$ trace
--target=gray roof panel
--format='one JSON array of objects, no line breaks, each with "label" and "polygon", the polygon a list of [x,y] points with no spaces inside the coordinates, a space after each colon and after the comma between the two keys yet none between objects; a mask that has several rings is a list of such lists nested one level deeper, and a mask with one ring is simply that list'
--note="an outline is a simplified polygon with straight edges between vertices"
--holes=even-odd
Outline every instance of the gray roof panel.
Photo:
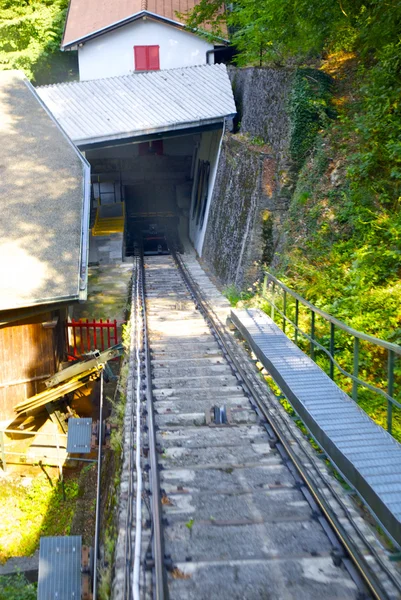
[{"label": "gray roof panel", "polygon": [[225,65],[215,64],[148,72],[104,79],[53,85],[37,88],[37,92],[63,128],[78,146],[135,137],[174,130],[206,125],[220,121],[235,114],[236,110],[232,89]]},{"label": "gray roof panel", "polygon": [[0,311],[79,298],[81,290],[86,290],[86,273],[87,261],[84,237],[88,227],[90,170],[89,165],[65,134],[38,97],[34,89],[20,71],[0,71],[0,196],[2,215],[0,222]]}]

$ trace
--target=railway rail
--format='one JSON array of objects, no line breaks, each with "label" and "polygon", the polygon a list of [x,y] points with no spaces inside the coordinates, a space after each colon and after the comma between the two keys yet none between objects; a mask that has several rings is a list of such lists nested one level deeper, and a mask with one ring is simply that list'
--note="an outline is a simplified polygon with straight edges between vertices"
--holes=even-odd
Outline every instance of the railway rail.
[{"label": "railway rail", "polygon": [[203,291],[213,287],[191,257],[184,259],[173,251],[170,256],[135,256],[132,301],[130,374],[125,425],[125,448],[122,481],[122,498],[113,599],[221,599],[356,599],[371,598],[394,600],[401,597],[401,578],[348,496],[330,474],[288,414],[281,407],[262,379],[245,349],[224,325],[227,307],[222,300],[211,301]]}]

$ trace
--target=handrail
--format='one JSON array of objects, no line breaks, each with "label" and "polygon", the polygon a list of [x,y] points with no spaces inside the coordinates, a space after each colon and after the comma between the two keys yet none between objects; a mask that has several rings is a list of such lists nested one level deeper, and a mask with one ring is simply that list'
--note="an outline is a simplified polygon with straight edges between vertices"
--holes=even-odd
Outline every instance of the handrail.
[{"label": "handrail", "polygon": [[[330,361],[330,376],[334,381],[334,365],[345,376],[352,380],[352,397],[354,401],[358,402],[358,384],[363,387],[383,397],[387,402],[387,431],[392,435],[393,406],[401,409],[401,404],[393,397],[394,389],[394,369],[396,355],[401,355],[401,346],[374,337],[354,329],[309,302],[282,282],[272,274],[265,272],[261,297],[268,301],[271,307],[271,316],[274,321],[275,309],[282,318],[282,329],[285,334],[287,322],[294,327],[294,342],[297,343],[299,333],[305,337],[310,343],[310,356],[315,361],[315,347],[324,352]],[[387,392],[358,378],[359,368],[359,340],[366,341],[377,346],[384,348],[388,351],[387,372]],[[335,326],[354,338],[353,361],[353,370],[352,374],[341,367],[334,357],[335,351]],[[315,313],[330,323],[330,350],[326,348],[315,339]],[[299,302],[311,311],[311,330],[309,335],[300,328],[298,323],[299,317]],[[287,315],[287,294],[295,299],[295,323]],[[276,284],[283,291],[283,312],[274,301]],[[271,283],[273,300],[267,297],[267,290]]]},{"label": "handrail", "polygon": [[272,281],[280,286],[285,291],[311,310],[330,322],[340,329],[345,331],[354,337],[356,337],[365,341],[370,342],[392,351],[397,354],[401,355],[401,346],[392,343],[358,331],[348,326],[344,323],[309,302],[297,293],[289,288],[277,278],[268,272],[265,272],[265,278]]}]

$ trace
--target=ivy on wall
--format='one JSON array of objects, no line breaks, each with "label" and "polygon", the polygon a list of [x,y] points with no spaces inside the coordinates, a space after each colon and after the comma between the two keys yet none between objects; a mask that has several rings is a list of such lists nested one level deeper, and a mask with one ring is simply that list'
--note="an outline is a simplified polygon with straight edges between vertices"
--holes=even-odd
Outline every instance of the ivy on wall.
[{"label": "ivy on wall", "polygon": [[330,104],[332,81],[331,77],[319,70],[303,68],[296,71],[289,100],[289,115],[291,124],[290,133],[291,138],[290,145],[290,154],[297,168],[301,168],[307,156],[313,149],[316,136],[318,132],[326,123],[328,119],[334,117],[334,111]]}]

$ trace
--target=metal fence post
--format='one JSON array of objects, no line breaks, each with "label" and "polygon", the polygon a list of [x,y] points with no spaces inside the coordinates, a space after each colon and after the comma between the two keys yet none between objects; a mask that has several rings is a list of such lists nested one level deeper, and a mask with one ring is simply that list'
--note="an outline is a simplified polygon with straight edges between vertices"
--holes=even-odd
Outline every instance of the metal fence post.
[{"label": "metal fence post", "polygon": [[283,311],[284,315],[283,320],[283,331],[285,334],[286,328],[286,317],[285,319],[287,312],[287,294],[285,290],[283,292]]},{"label": "metal fence post", "polygon": [[[353,369],[353,376],[358,379],[359,367],[359,338],[354,337],[354,346]],[[358,382],[353,379],[352,392],[352,398],[356,403],[358,399]]]},{"label": "metal fence post", "polygon": [[275,282],[273,282],[272,289],[272,295],[271,312],[271,317],[274,322],[274,316],[275,312],[274,308],[275,298]]},{"label": "metal fence post", "polygon": [[266,297],[267,291],[267,275],[264,276],[264,277],[262,289],[262,297]]},{"label": "metal fence post", "polygon": [[[389,349],[388,354],[388,383],[387,392],[389,396],[393,397],[394,389],[394,367],[395,355],[393,351]],[[387,399],[387,431],[392,435],[392,418],[393,406],[391,401]]]},{"label": "metal fence post", "polygon": [[313,341],[315,338],[315,314],[313,310],[311,312],[311,337],[310,354],[313,361],[315,358],[314,344]]},{"label": "metal fence post", "polygon": [[335,327],[333,323],[331,323],[330,326],[330,354],[332,358],[330,361],[330,377],[333,381],[334,379],[334,361],[333,363],[335,348]]},{"label": "metal fence post", "polygon": [[299,301],[297,298],[295,301],[295,329],[294,338],[295,344],[297,344],[298,336],[298,332],[299,312]]}]

